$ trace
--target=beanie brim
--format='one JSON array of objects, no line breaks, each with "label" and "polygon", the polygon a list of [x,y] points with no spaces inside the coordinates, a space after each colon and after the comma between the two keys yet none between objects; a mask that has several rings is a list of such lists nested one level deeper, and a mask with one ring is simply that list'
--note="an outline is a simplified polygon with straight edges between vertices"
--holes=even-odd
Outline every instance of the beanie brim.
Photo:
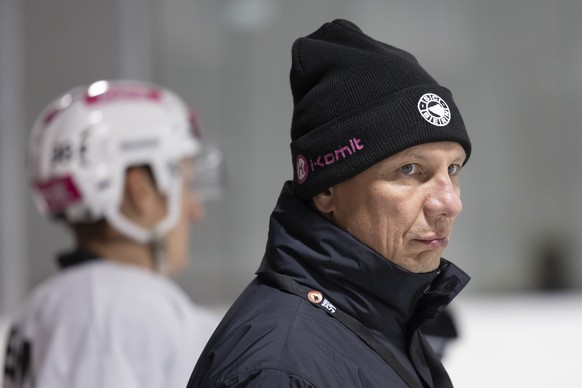
[{"label": "beanie brim", "polygon": [[[445,141],[457,142],[465,149],[467,161],[471,153],[471,145],[461,116],[448,89],[437,84],[415,85],[360,108],[355,111],[348,112],[321,126],[308,131],[308,136],[303,136],[290,143],[294,167],[293,191],[302,199],[307,200],[338,183],[350,178],[392,155],[418,144]],[[419,102],[425,95],[433,95],[439,98],[449,110],[446,124],[432,122],[423,116],[423,112],[419,108]]]}]

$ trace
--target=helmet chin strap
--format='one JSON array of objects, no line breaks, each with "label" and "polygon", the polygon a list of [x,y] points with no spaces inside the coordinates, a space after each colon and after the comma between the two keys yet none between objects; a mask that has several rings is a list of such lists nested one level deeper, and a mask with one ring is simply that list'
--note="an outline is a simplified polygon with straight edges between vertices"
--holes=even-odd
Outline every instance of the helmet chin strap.
[{"label": "helmet chin strap", "polygon": [[154,267],[156,272],[166,275],[168,271],[167,249],[163,234],[159,236],[155,236],[151,239],[149,243],[149,247],[154,263]]},{"label": "helmet chin strap", "polygon": [[124,235],[134,241],[141,244],[148,245],[156,272],[166,274],[168,270],[168,258],[165,237],[178,222],[180,214],[181,204],[181,179],[176,179],[171,186],[168,195],[168,212],[165,218],[156,224],[153,228],[149,229],[143,227],[131,221],[116,208],[112,209],[108,209],[105,213],[105,218],[111,226]]}]

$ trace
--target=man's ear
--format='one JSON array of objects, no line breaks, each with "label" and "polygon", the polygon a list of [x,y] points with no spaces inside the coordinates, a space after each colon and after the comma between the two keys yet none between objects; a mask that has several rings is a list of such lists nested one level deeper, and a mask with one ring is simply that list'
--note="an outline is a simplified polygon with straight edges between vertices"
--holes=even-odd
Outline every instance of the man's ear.
[{"label": "man's ear", "polygon": [[330,215],[334,211],[335,207],[335,203],[334,199],[335,199],[333,192],[333,188],[329,188],[313,197],[313,203],[317,210],[323,214]]}]

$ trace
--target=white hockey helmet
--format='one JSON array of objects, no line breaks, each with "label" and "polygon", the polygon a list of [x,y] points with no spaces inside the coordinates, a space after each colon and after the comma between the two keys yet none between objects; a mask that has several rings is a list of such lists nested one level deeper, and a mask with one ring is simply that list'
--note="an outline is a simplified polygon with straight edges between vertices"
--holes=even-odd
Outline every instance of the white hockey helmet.
[{"label": "white hockey helmet", "polygon": [[[136,241],[148,243],[160,238],[178,223],[181,206],[181,193],[182,177],[178,169],[178,163],[185,158],[198,156],[202,149],[196,119],[181,98],[169,90],[146,82],[126,80],[102,81],[72,89],[49,104],[37,119],[31,134],[29,148],[29,166],[35,203],[42,214],[53,217],[61,217],[72,223],[92,222],[104,218],[115,228]],[[131,166],[150,166],[157,188],[168,197],[168,215],[152,230],[146,230],[131,222],[119,211],[123,193],[126,170]]]}]

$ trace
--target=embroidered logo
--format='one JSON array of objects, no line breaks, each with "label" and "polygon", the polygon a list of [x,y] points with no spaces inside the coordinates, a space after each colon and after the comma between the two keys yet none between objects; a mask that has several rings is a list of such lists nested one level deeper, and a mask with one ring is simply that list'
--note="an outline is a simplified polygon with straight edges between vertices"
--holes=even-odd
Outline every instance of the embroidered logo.
[{"label": "embroidered logo", "polygon": [[358,138],[350,138],[348,143],[331,152],[324,154],[308,160],[303,155],[298,154],[296,158],[296,167],[297,183],[301,184],[304,183],[307,178],[309,171],[313,172],[321,168],[329,166],[342,159],[346,159],[364,148],[364,144],[362,144],[362,140]]},{"label": "embroidered logo", "polygon": [[308,174],[308,165],[307,160],[303,155],[299,154],[298,153],[296,160],[296,164],[297,182],[300,184],[304,183],[307,178]]},{"label": "embroidered logo", "polygon": [[443,99],[437,95],[432,93],[426,93],[418,100],[418,109],[423,118],[428,122],[436,126],[445,126],[450,122],[451,114],[449,107]]}]

